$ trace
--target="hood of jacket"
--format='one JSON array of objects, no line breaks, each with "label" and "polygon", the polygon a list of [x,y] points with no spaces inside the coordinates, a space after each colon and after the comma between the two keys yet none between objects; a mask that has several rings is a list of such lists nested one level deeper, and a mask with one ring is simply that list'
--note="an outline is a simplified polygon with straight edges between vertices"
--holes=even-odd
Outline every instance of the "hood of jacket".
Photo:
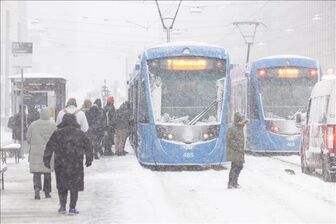
[{"label": "hood of jacket", "polygon": [[51,116],[51,112],[50,108],[42,108],[40,112],[40,119],[43,120],[50,120]]},{"label": "hood of jacket", "polygon": [[76,118],[77,117],[73,114],[67,113],[68,114],[64,114],[62,121],[59,125],[57,125],[58,128],[71,127],[80,128],[80,126],[77,121]]}]

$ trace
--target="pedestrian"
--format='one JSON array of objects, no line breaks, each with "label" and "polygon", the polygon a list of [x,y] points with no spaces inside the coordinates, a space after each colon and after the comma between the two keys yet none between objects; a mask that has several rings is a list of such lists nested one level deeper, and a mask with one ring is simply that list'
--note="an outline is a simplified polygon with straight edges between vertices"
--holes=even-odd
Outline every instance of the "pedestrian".
[{"label": "pedestrian", "polygon": [[115,116],[116,110],[114,104],[114,98],[113,96],[109,96],[106,101],[106,104],[104,108],[104,114],[106,118],[106,126],[107,126],[105,135],[104,140],[105,138],[104,155],[107,156],[112,156],[113,154],[112,147],[114,144],[115,124]]},{"label": "pedestrian", "polygon": [[131,122],[131,118],[130,103],[126,100],[117,110],[115,116],[115,141],[116,155],[120,156],[129,153],[123,148],[125,148],[125,144],[128,136],[130,132]]},{"label": "pedestrian", "polygon": [[29,106],[28,109],[27,122],[27,126],[29,126],[32,122],[37,120],[40,119],[40,114],[38,110],[32,106]]},{"label": "pedestrian", "polygon": [[84,113],[90,109],[92,105],[92,103],[90,99],[85,99],[81,108],[81,109]]},{"label": "pedestrian", "polygon": [[87,135],[91,141],[93,146],[94,152],[94,157],[95,159],[99,159],[98,153],[99,154],[100,152],[102,156],[102,140],[104,136],[104,131],[106,124],[105,126],[106,120],[105,122],[103,111],[99,109],[98,105],[94,103],[91,107],[85,114],[87,118],[89,126],[89,128],[87,132]]},{"label": "pedestrian", "polygon": [[45,167],[43,161],[44,150],[49,139],[52,134],[56,129],[56,124],[51,118],[51,108],[43,108],[40,113],[40,119],[33,122],[31,124],[28,128],[27,135],[27,141],[30,146],[29,153],[29,162],[30,172],[33,173],[33,183],[35,194],[35,200],[40,200],[40,192],[42,188],[41,178],[42,173],[44,177],[43,185],[43,189],[46,198],[50,198],[51,186],[51,173],[53,170],[53,157],[51,161],[50,169]]},{"label": "pedestrian", "polygon": [[59,112],[57,116],[56,123],[56,125],[60,124],[65,113],[66,114],[74,114],[78,123],[79,124],[82,131],[86,132],[88,129],[88,123],[85,115],[84,112],[77,108],[77,103],[75,98],[69,98],[66,104],[66,107]]},{"label": "pedestrian", "polygon": [[11,117],[9,118],[8,125],[7,123],[8,128],[12,129],[12,138],[15,142],[19,142],[20,146],[21,146],[18,155],[19,158],[24,158],[23,142],[21,142],[21,115],[23,112],[23,140],[26,140],[27,126],[27,117],[25,112],[26,108],[26,106],[19,105],[19,111]]},{"label": "pedestrian", "polygon": [[232,162],[231,163],[231,168],[229,174],[229,178],[228,187],[229,189],[234,188],[239,188],[240,186],[238,183],[238,178],[240,173],[243,168],[243,163],[245,162],[244,155],[244,145],[245,141],[244,132],[244,127],[247,122],[248,122],[243,115],[242,115],[238,112],[237,111],[234,115],[234,122],[233,126],[229,128],[226,136],[227,148],[227,160]]},{"label": "pedestrian", "polygon": [[63,115],[62,122],[57,126],[57,130],[53,133],[46,146],[43,160],[46,167],[50,168],[50,163],[53,153],[54,155],[54,166],[56,177],[56,184],[58,191],[60,206],[58,211],[61,215],[66,213],[66,207],[68,191],[70,191],[70,200],[69,215],[79,214],[79,212],[76,208],[78,197],[78,191],[84,191],[84,169],[83,165],[84,155],[86,160],[85,163],[86,167],[91,166],[93,158],[92,147],[90,140],[80,128],[80,126],[76,120],[76,115],[68,113]]}]

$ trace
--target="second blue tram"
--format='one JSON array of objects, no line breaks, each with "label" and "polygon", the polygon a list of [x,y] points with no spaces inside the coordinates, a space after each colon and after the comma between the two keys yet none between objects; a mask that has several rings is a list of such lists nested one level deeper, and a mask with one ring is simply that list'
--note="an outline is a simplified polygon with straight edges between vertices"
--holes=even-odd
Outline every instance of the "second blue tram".
[{"label": "second blue tram", "polygon": [[313,59],[306,57],[291,55],[278,55],[276,56],[262,58],[253,62],[250,68],[246,68],[246,66],[238,66],[233,69],[231,74],[232,82],[231,103],[232,109],[229,117],[232,121],[234,111],[238,111],[246,115],[249,120],[246,130],[247,135],[246,142],[246,150],[254,152],[295,153],[299,153],[300,134],[300,130],[295,124],[295,120],[296,114],[306,112],[307,108],[306,102],[309,97],[314,84],[320,80],[321,70],[317,61]]},{"label": "second blue tram", "polygon": [[152,47],[144,51],[138,64],[137,63],[129,81],[129,99],[132,108],[135,124],[130,137],[131,144],[135,150],[139,162],[144,165],[156,166],[167,165],[218,165],[225,160],[225,134],[227,130],[228,94],[227,88],[230,84],[229,73],[229,56],[223,48],[217,46],[190,42],[175,42]]}]

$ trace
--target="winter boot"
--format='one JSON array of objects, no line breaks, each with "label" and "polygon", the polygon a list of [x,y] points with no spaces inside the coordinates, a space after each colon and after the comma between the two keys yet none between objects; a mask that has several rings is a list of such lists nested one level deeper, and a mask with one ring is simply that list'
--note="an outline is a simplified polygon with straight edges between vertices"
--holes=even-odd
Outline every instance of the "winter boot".
[{"label": "winter boot", "polygon": [[75,208],[69,208],[69,213],[67,214],[72,215],[79,214],[79,211]]},{"label": "winter boot", "polygon": [[45,192],[45,198],[51,198],[50,192]]},{"label": "winter boot", "polygon": [[35,191],[35,195],[34,199],[36,200],[40,200],[41,198],[40,199],[40,195],[39,191]]},{"label": "winter boot", "polygon": [[98,154],[94,154],[94,159],[98,160],[99,159]]},{"label": "winter boot", "polygon": [[61,214],[65,214],[66,213],[66,209],[64,205],[63,207],[62,204],[58,210],[58,213]]}]

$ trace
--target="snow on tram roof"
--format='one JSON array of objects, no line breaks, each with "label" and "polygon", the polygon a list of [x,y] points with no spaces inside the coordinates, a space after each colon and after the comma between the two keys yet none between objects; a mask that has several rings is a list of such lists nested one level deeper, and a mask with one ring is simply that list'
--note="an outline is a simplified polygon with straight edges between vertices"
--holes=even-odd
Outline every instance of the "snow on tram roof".
[{"label": "snow on tram roof", "polygon": [[314,59],[309,57],[298,55],[293,55],[287,54],[289,55],[282,54],[284,55],[276,55],[260,58],[256,60],[274,59],[292,58],[305,59],[311,60],[315,60]]},{"label": "snow on tram roof", "polygon": [[166,47],[186,46],[193,46],[206,47],[210,47],[223,48],[223,47],[216,45],[203,42],[189,41],[178,41],[174,42],[164,43],[152,46],[147,49],[149,49],[153,48]]},{"label": "snow on tram roof", "polygon": [[[43,73],[25,73],[23,74],[24,78],[56,78],[65,79],[65,78],[57,74]],[[19,79],[21,78],[21,74],[15,74],[17,75],[13,75],[8,78],[15,79]]]}]

